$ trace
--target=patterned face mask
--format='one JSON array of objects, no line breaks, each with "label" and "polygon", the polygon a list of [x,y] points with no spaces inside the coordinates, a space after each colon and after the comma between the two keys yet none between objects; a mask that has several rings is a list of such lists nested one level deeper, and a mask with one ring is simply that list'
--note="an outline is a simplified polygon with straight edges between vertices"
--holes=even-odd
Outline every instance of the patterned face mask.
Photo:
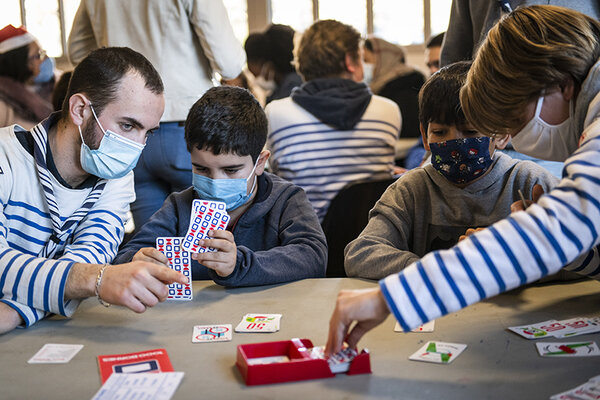
[{"label": "patterned face mask", "polygon": [[463,184],[468,183],[481,176],[487,171],[492,164],[493,159],[489,152],[490,141],[490,137],[475,137],[473,138],[464,138],[429,144],[432,155],[431,160],[433,167],[452,183],[459,184]]}]

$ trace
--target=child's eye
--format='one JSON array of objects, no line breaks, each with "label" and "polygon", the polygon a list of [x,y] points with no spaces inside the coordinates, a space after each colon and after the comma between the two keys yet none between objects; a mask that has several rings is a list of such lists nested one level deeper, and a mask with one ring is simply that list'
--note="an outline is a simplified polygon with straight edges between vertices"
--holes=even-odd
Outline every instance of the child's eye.
[{"label": "child's eye", "polygon": [[225,172],[228,174],[232,175],[238,172],[240,170],[238,169],[225,169]]},{"label": "child's eye", "polygon": [[435,130],[431,130],[431,133],[435,135],[442,136],[446,134],[446,131],[441,129],[437,129]]},{"label": "child's eye", "polygon": [[465,133],[465,135],[470,136],[475,136],[479,134],[480,133],[476,130],[467,130],[463,133]]}]

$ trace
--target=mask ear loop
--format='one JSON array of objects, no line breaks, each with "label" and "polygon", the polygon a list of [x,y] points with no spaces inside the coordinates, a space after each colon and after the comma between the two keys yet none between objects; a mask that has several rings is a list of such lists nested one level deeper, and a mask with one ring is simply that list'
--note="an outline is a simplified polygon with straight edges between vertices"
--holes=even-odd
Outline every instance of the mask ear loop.
[{"label": "mask ear loop", "polygon": [[[246,180],[246,181],[251,178],[254,173],[257,167],[258,163],[260,159],[260,155],[259,155],[249,176]],[[257,180],[257,178],[255,175],[254,180],[251,190],[250,190],[249,194],[252,194],[255,188]]]},{"label": "mask ear loop", "polygon": [[541,111],[542,108],[545,95],[545,90],[543,90],[539,98],[536,106],[536,110],[534,115],[534,119],[538,119],[540,117]]}]

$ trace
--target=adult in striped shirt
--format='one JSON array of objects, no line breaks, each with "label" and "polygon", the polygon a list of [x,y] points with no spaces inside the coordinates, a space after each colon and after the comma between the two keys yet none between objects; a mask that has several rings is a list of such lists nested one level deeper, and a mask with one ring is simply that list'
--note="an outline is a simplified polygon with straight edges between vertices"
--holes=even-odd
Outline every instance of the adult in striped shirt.
[{"label": "adult in striped shirt", "polygon": [[305,82],[301,87],[295,89],[290,97],[273,101],[265,109],[269,123],[267,146],[272,154],[270,164],[274,173],[296,184],[304,189],[320,220],[322,221],[333,198],[348,183],[359,180],[390,177],[394,163],[395,147],[401,126],[401,115],[398,107],[393,101],[372,94],[363,80],[362,51],[359,34],[353,27],[334,20],[323,20],[315,23],[303,34],[297,53],[297,69]]},{"label": "adult in striped shirt", "polygon": [[128,48],[104,48],[91,53],[74,70],[62,110],[28,131],[17,125],[0,128],[0,255],[0,334],[20,325],[29,326],[49,313],[71,316],[82,298],[96,295],[103,305],[114,303],[141,312],[167,297],[166,283],[186,282],[186,277],[164,266],[140,261],[109,268],[123,237],[125,216],[130,202],[134,200],[132,170],[143,148],[147,134],[158,125],[164,106],[162,81],[154,68],[142,55]]},{"label": "adult in striped shirt", "polygon": [[[362,292],[340,292],[331,320],[327,352],[339,351],[344,337],[352,347],[369,330],[383,321],[391,311],[405,331],[473,303],[536,280],[563,268],[598,279],[600,275],[598,244],[600,240],[600,93],[600,22],[570,9],[552,6],[531,6],[511,12],[493,28],[478,52],[461,93],[461,103],[466,116],[477,130],[490,136],[510,136],[517,151],[542,159],[566,162],[560,184],[526,209],[514,212],[507,218],[466,238],[449,250],[431,252],[399,273],[381,280],[378,288]],[[358,323],[349,331],[353,320]]]}]

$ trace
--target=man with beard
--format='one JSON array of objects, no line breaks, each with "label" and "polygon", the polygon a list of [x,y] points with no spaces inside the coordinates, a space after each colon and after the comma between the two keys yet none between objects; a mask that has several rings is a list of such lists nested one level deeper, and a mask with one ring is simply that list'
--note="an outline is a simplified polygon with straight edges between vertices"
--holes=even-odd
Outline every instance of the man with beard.
[{"label": "man with beard", "polygon": [[147,59],[129,48],[104,48],[91,53],[74,70],[61,112],[55,113],[29,131],[15,125],[0,129],[0,201],[3,207],[0,218],[0,334],[21,325],[29,326],[50,313],[71,317],[81,299],[95,295],[104,306],[115,304],[125,306],[136,312],[141,312],[167,298],[167,284],[174,282],[187,283],[187,278],[165,266],[141,261],[115,266],[110,265],[124,234],[124,222],[129,203],[134,199],[132,170],[144,146],[147,135],[158,126],[164,107],[163,85],[159,75]]}]

